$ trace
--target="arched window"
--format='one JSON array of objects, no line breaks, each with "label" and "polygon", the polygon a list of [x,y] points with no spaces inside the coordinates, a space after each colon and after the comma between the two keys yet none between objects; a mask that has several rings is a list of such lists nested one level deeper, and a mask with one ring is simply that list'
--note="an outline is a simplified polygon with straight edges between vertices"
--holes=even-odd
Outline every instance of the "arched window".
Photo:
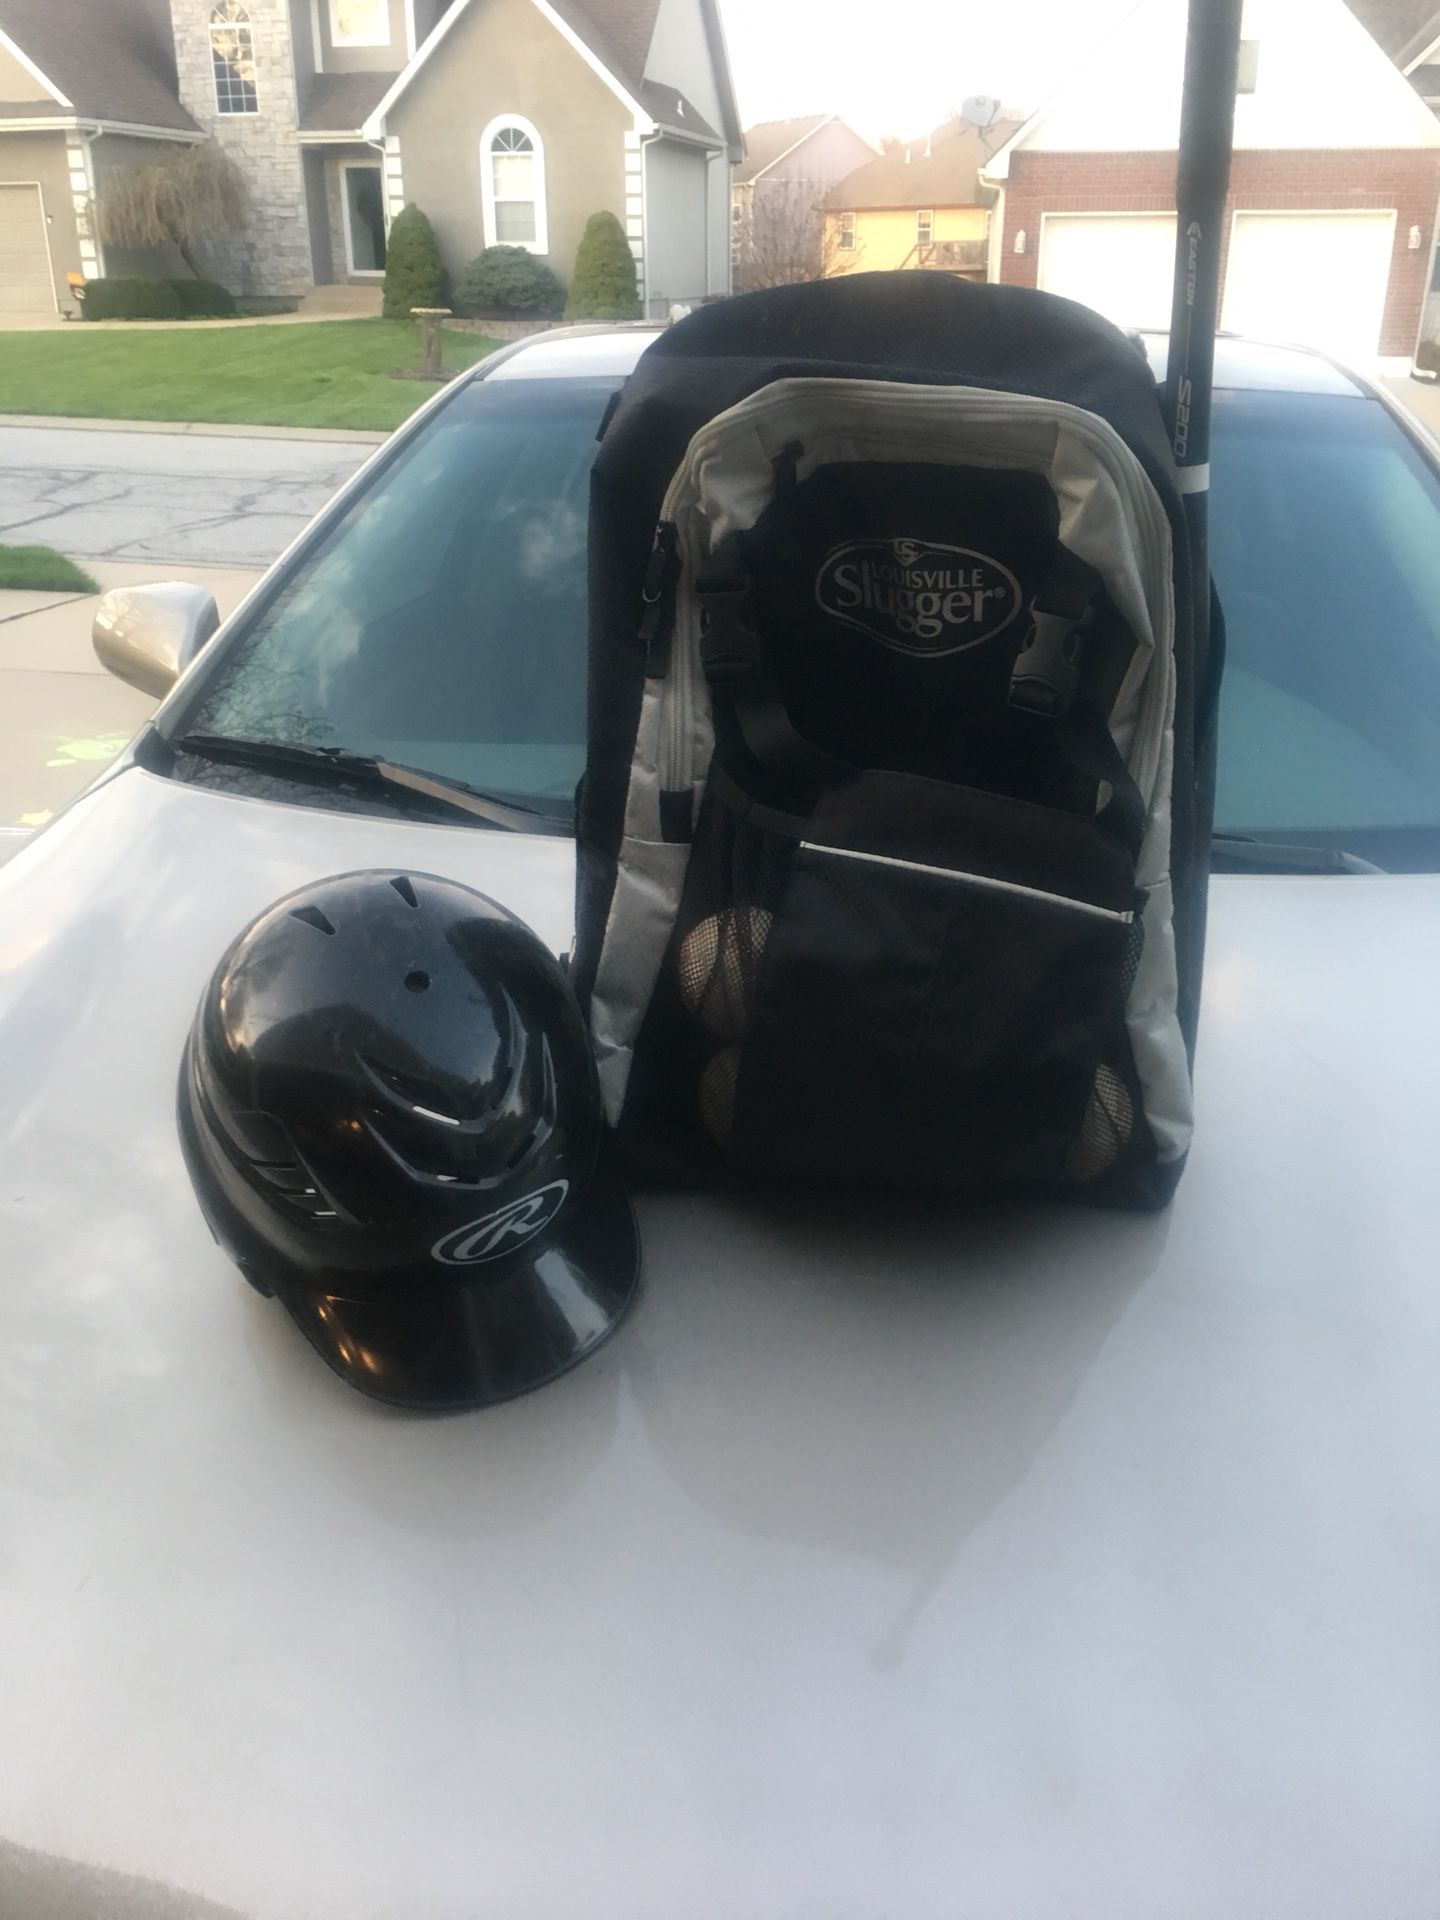
[{"label": "arched window", "polygon": [[548,252],[543,143],[534,125],[518,115],[499,116],[486,127],[481,142],[481,184],[486,244],[520,245],[540,255]]},{"label": "arched window", "polygon": [[210,14],[210,41],[217,110],[221,114],[252,114],[258,111],[252,29],[248,11],[240,0],[218,0]]}]

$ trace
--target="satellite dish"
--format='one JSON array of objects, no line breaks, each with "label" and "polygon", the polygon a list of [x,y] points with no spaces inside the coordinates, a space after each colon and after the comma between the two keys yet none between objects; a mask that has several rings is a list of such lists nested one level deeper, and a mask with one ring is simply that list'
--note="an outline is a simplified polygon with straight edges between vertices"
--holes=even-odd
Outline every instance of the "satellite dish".
[{"label": "satellite dish", "polygon": [[961,109],[961,118],[983,132],[993,125],[1001,113],[1003,103],[999,97],[979,95],[966,98]]}]

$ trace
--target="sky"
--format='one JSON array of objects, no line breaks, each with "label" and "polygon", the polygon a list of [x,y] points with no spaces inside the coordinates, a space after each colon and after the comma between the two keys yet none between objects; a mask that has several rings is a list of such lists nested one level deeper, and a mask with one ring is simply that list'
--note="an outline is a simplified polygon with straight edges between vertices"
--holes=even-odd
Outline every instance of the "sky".
[{"label": "sky", "polygon": [[1133,0],[909,0],[720,0],[743,124],[823,110],[836,111],[872,140],[886,132],[911,137],[953,113],[970,94],[1000,96],[1007,106],[1032,110],[1063,74],[1079,43],[1093,45],[1095,34],[1134,5]]}]

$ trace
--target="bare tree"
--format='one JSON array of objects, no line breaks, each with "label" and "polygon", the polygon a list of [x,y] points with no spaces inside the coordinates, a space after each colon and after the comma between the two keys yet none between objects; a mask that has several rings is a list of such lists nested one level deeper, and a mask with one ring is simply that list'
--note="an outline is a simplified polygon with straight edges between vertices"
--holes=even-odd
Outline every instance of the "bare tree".
[{"label": "bare tree", "polygon": [[239,231],[247,224],[249,208],[243,175],[220,146],[210,141],[178,150],[144,166],[107,174],[96,195],[96,209],[102,241],[120,247],[147,248],[173,244],[194,276],[203,277],[193,249],[210,238]]},{"label": "bare tree", "polygon": [[735,221],[735,283],[738,291],[748,291],[823,277],[832,263],[828,257],[835,244],[828,230],[823,203],[824,188],[816,182],[764,180],[757,182]]}]

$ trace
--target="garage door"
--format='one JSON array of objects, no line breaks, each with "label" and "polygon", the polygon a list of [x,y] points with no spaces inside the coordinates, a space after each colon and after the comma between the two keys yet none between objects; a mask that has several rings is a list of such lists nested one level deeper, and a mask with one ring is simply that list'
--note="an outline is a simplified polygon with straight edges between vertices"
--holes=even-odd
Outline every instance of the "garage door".
[{"label": "garage door", "polygon": [[36,185],[0,183],[0,313],[14,314],[55,312],[56,306],[40,191]]},{"label": "garage door", "polygon": [[1222,322],[1228,329],[1265,339],[1313,344],[1345,358],[1363,360],[1378,355],[1391,266],[1396,218],[1392,212],[1294,214],[1240,211],[1234,216]]},{"label": "garage door", "polygon": [[1038,277],[1041,288],[1087,304],[1126,328],[1168,329],[1170,322],[1176,231],[1174,215],[1046,215],[1042,219]]}]

